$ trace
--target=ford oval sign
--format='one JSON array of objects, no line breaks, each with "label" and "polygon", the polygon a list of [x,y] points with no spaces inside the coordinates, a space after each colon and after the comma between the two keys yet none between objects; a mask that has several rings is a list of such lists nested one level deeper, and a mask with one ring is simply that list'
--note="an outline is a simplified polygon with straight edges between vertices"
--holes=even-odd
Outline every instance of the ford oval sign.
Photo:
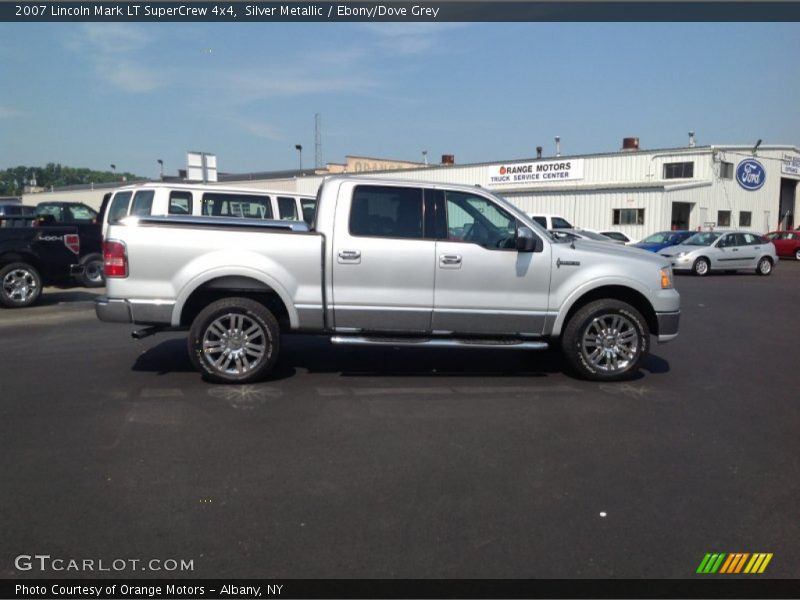
[{"label": "ford oval sign", "polygon": [[758,190],[764,185],[766,177],[766,172],[764,166],[758,161],[754,159],[745,159],[739,163],[736,172],[736,177],[740,186],[747,190],[752,191]]}]

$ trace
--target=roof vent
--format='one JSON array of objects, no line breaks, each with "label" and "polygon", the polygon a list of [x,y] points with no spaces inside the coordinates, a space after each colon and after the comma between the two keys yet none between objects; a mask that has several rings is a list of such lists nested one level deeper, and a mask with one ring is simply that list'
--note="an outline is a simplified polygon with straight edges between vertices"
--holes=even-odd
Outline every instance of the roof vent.
[{"label": "roof vent", "polygon": [[638,151],[640,146],[638,137],[628,137],[624,138],[623,137],[622,148],[623,151]]}]

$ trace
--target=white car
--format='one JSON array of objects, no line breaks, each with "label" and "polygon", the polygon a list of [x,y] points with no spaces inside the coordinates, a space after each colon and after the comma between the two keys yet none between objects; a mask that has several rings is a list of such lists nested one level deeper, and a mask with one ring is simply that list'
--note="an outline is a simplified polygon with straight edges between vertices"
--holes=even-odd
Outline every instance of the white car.
[{"label": "white car", "polygon": [[529,217],[535,222],[547,230],[562,229],[574,229],[573,225],[567,221],[564,217],[557,215],[529,213]]}]

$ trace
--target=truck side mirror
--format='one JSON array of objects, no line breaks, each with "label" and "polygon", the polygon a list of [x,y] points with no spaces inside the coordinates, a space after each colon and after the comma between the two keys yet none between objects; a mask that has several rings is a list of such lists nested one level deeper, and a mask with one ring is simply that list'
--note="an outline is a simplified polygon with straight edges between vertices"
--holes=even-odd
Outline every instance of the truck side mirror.
[{"label": "truck side mirror", "polygon": [[541,252],[543,249],[543,241],[539,237],[535,235],[531,229],[525,226],[519,226],[517,230],[515,247],[520,252]]}]

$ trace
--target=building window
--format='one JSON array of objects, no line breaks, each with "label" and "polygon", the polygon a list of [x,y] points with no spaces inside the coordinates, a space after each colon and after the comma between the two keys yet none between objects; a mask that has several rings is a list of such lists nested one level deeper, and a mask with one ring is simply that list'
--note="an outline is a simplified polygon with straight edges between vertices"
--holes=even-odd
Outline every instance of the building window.
[{"label": "building window", "polygon": [[751,227],[751,219],[752,213],[748,211],[740,211],[739,216],[739,227]]},{"label": "building window", "polygon": [[645,208],[636,208],[634,209],[613,209],[613,225],[644,225],[644,216]]},{"label": "building window", "polygon": [[693,178],[694,164],[693,162],[677,162],[673,163],[664,163],[664,174],[663,178],[666,179]]},{"label": "building window", "polygon": [[720,164],[720,179],[733,179],[734,166],[733,163],[722,161]]},{"label": "building window", "polygon": [[731,211],[718,211],[717,222],[718,227],[729,227],[731,219]]}]

